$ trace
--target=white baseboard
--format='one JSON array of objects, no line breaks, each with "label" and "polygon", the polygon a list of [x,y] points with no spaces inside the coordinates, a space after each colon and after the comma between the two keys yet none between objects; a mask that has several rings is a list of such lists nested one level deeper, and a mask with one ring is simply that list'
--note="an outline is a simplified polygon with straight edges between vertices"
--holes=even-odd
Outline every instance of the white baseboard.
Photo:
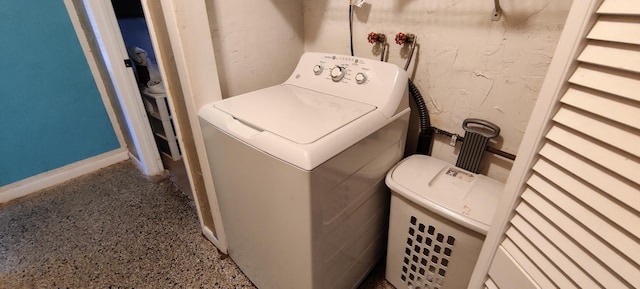
[{"label": "white baseboard", "polygon": [[125,160],[129,159],[129,154],[126,149],[122,148],[83,160],[49,171],[33,176],[23,180],[0,187],[0,203],[4,203],[9,201],[38,191],[80,176],[93,172],[97,170]]},{"label": "white baseboard", "polygon": [[144,166],[137,157],[130,152],[128,153],[129,157],[129,158],[136,166],[141,172],[145,172],[144,167]]}]

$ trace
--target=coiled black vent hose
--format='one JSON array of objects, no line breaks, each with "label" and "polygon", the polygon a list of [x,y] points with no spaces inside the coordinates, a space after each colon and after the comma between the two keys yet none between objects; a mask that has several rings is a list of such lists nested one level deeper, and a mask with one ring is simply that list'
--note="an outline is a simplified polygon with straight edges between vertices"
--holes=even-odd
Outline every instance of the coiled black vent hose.
[{"label": "coiled black vent hose", "polygon": [[426,155],[431,155],[431,149],[434,135],[435,131],[431,125],[430,119],[427,107],[421,94],[419,90],[410,78],[408,81],[408,86],[409,92],[414,101],[416,105],[420,123],[420,131],[417,144],[416,153]]}]

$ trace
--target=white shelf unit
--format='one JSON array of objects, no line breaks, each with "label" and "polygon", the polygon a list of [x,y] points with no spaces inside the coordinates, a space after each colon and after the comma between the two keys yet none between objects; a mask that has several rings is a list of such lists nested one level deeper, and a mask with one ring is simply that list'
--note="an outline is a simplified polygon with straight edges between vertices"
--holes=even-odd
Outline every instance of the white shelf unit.
[{"label": "white shelf unit", "polygon": [[180,160],[181,158],[181,153],[178,145],[175,131],[171,116],[168,107],[166,93],[158,94],[149,92],[147,88],[142,91],[142,96],[146,111],[149,117],[150,124],[157,144],[161,152],[175,161]]}]

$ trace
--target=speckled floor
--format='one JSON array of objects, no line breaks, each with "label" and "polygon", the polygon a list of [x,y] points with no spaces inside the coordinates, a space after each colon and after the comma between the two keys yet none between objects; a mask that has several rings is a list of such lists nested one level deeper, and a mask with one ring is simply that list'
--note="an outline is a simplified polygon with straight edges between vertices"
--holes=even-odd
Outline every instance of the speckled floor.
[{"label": "speckled floor", "polygon": [[[255,288],[230,259],[222,256],[210,242],[203,237],[193,201],[176,188],[168,179],[154,183],[141,174],[131,162],[123,162],[14,201],[0,205],[0,289],[17,288]],[[380,263],[359,288],[389,289],[393,287],[383,278],[384,267]]]}]

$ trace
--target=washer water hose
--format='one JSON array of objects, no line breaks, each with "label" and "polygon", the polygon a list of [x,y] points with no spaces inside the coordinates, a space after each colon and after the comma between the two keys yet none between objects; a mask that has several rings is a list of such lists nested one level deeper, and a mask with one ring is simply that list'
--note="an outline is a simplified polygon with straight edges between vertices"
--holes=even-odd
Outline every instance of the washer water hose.
[{"label": "washer water hose", "polygon": [[[408,80],[408,90],[416,105],[420,123],[420,132],[418,137],[418,141],[416,149],[416,154],[430,155],[435,131],[431,124],[427,107],[419,90],[410,78]],[[408,58],[403,69],[408,70],[409,65],[413,55],[417,39],[416,35],[410,34],[406,34],[399,32],[396,36],[395,40],[397,44],[402,45],[408,42],[411,44]]]},{"label": "washer water hose", "polygon": [[414,101],[416,105],[419,118],[420,122],[420,132],[418,138],[416,153],[426,155],[431,155],[431,151],[435,130],[431,125],[429,113],[423,98],[420,92],[411,79],[409,78],[408,82],[409,92]]}]

